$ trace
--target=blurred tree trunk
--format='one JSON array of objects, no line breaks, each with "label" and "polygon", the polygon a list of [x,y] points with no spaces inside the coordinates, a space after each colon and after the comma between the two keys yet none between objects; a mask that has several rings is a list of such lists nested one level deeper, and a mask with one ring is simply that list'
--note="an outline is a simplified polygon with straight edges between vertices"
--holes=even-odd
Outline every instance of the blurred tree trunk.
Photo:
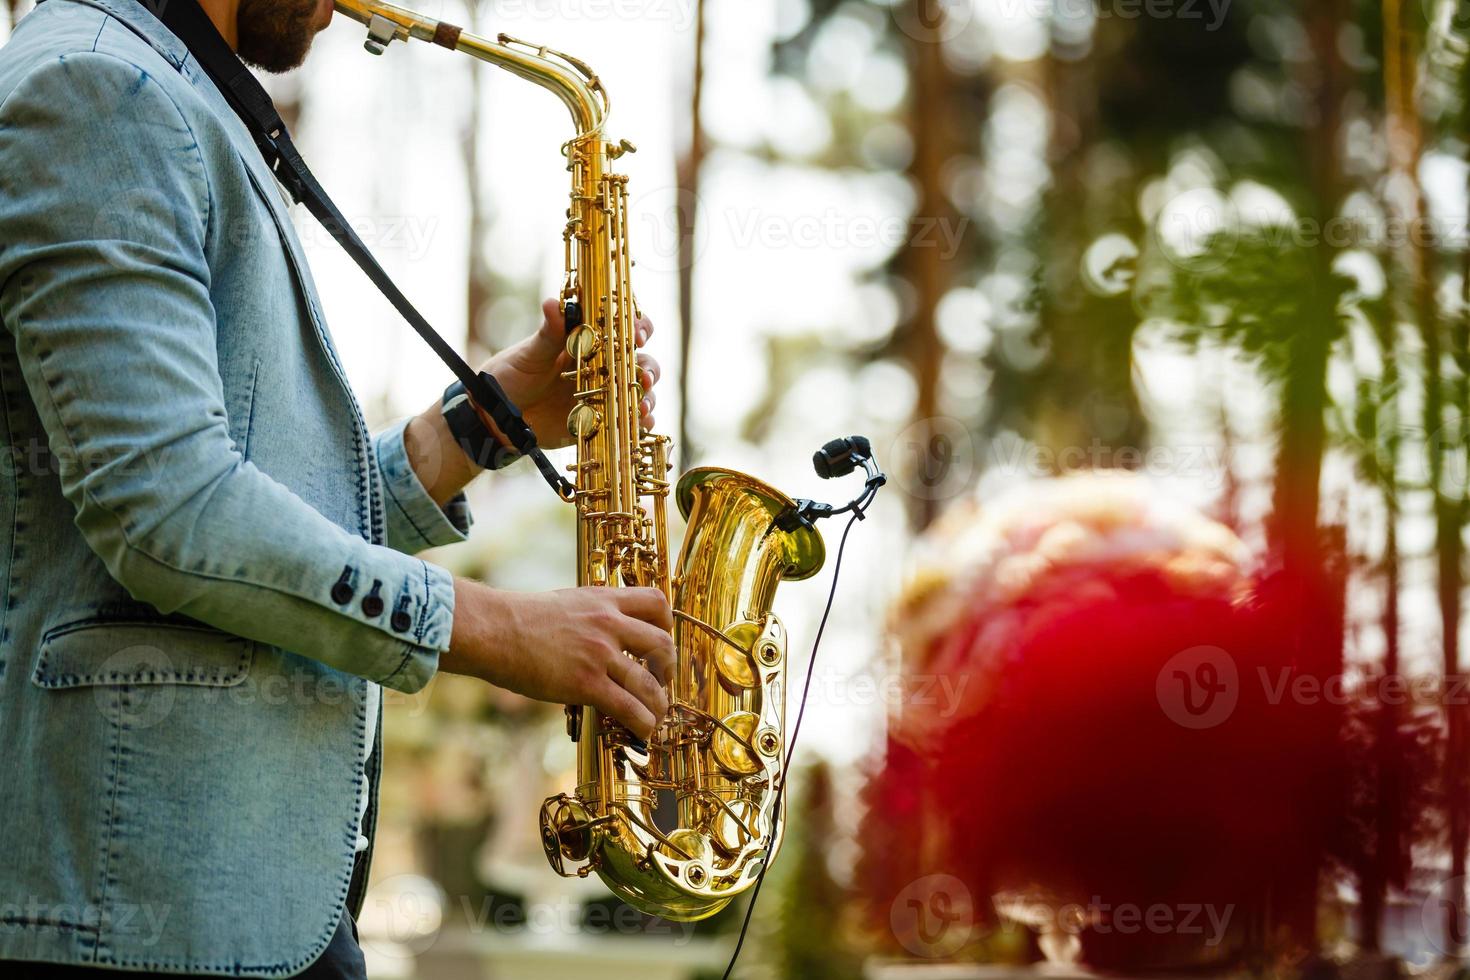
[{"label": "blurred tree trunk", "polygon": [[[1286,572],[1302,583],[1321,567],[1318,528],[1321,468],[1325,446],[1326,373],[1330,344],[1337,331],[1337,289],[1331,267],[1335,252],[1324,239],[1312,249],[1312,280],[1304,284],[1306,316],[1289,343],[1288,366],[1282,391],[1281,428],[1275,479],[1272,542]],[[1347,19],[1342,0],[1308,0],[1302,15],[1313,53],[1307,90],[1312,93],[1312,120],[1304,131],[1305,184],[1313,193],[1308,216],[1318,228],[1326,228],[1341,199],[1343,181],[1337,149],[1346,72],[1338,50],[1338,28]]]},{"label": "blurred tree trunk", "polygon": [[[1267,535],[1277,571],[1271,590],[1291,618],[1289,644],[1299,668],[1316,677],[1331,678],[1342,676],[1345,582],[1339,559],[1343,545],[1340,528],[1328,533],[1319,525],[1322,468],[1326,445],[1327,372],[1330,347],[1339,333],[1338,306],[1341,285],[1332,268],[1336,252],[1322,234],[1307,251],[1307,277],[1301,285],[1300,323],[1285,343],[1286,368],[1280,390],[1280,428],[1273,492],[1273,512]],[[1301,15],[1312,57],[1301,66],[1303,90],[1310,93],[1309,117],[1302,134],[1303,184],[1308,193],[1302,214],[1316,228],[1326,230],[1342,199],[1344,182],[1338,151],[1348,73],[1339,48],[1339,32],[1348,15],[1344,0],[1305,0]],[[1316,899],[1323,855],[1304,852],[1297,865],[1279,869],[1270,902],[1270,934],[1283,933],[1313,949],[1317,928]],[[1322,738],[1332,738],[1340,728],[1340,710],[1326,706],[1314,719]],[[1324,817],[1342,801],[1322,800]]]},{"label": "blurred tree trunk", "polygon": [[[1463,583],[1461,532],[1464,515],[1459,492],[1445,485],[1445,465],[1448,455],[1458,451],[1464,440],[1451,437],[1451,421],[1446,411],[1443,360],[1447,340],[1435,293],[1435,252],[1437,243],[1419,173],[1426,145],[1415,96],[1419,54],[1424,44],[1401,20],[1397,25],[1398,51],[1392,76],[1398,97],[1390,106],[1397,121],[1389,146],[1390,159],[1401,174],[1407,197],[1409,237],[1404,250],[1414,312],[1424,349],[1423,450],[1427,456],[1429,490],[1433,496],[1437,560],[1437,598],[1441,619],[1442,669],[1449,690],[1457,690],[1461,672],[1459,636]],[[1457,880],[1466,873],[1466,847],[1470,840],[1470,821],[1467,817],[1466,740],[1465,705],[1457,703],[1444,704],[1447,732],[1445,766],[1451,877]],[[1458,948],[1466,942],[1464,889],[1455,889],[1446,908],[1446,933]],[[1384,12],[1399,5],[1401,0],[1387,0]]]},{"label": "blurred tree trunk", "polygon": [[[1378,698],[1374,703],[1373,770],[1375,778],[1372,845],[1362,856],[1363,866],[1357,869],[1361,895],[1359,922],[1362,949],[1371,953],[1380,952],[1383,918],[1389,885],[1402,883],[1404,855],[1404,787],[1400,737],[1401,712],[1395,699]],[[1373,432],[1383,443],[1369,452],[1376,463],[1372,476],[1381,489],[1386,518],[1386,530],[1381,572],[1385,600],[1380,625],[1386,642],[1382,668],[1384,677],[1396,677],[1400,671],[1400,624],[1401,564],[1397,529],[1400,516],[1397,462],[1402,442],[1402,428],[1398,412],[1400,378],[1397,347],[1398,321],[1391,304],[1377,324],[1384,367],[1377,389],[1383,393],[1383,404],[1376,406]],[[1369,400],[1374,396],[1365,390],[1362,397]]]},{"label": "blurred tree trunk", "polygon": [[[939,389],[944,350],[937,328],[936,311],[949,286],[951,261],[941,253],[933,222],[954,226],[960,217],[947,196],[943,183],[944,167],[957,151],[950,104],[955,84],[944,59],[941,40],[944,35],[945,13],[942,0],[903,0],[913,6],[909,22],[923,28],[905,32],[906,51],[910,76],[909,126],[914,150],[908,172],[919,194],[907,241],[898,266],[914,288],[915,307],[899,342],[899,352],[912,370],[917,390],[914,415],[920,445],[927,445],[931,434],[924,431],[940,416]],[[909,496],[911,522],[916,530],[926,527],[936,516],[940,502],[918,494]]]},{"label": "blurred tree trunk", "polygon": [[[1385,97],[1390,186],[1396,213],[1409,233],[1397,256],[1406,286],[1405,312],[1418,326],[1423,349],[1422,449],[1427,463],[1427,488],[1432,495],[1436,535],[1436,590],[1440,616],[1443,674],[1448,690],[1456,690],[1461,669],[1459,643],[1463,583],[1461,530],[1464,517],[1461,489],[1446,486],[1445,467],[1450,454],[1463,451],[1463,440],[1453,436],[1445,402],[1444,351],[1454,343],[1446,334],[1435,293],[1435,237],[1418,171],[1425,151],[1425,136],[1416,96],[1420,52],[1425,50],[1417,10],[1399,0],[1385,0],[1383,5]],[[1466,721],[1464,705],[1443,704],[1447,734],[1444,770],[1451,880],[1465,875],[1467,841],[1470,837],[1466,803]],[[1445,932],[1457,948],[1466,942],[1464,891],[1456,888],[1445,906]]]},{"label": "blurred tree trunk", "polygon": [[[466,177],[466,196],[468,216],[468,240],[466,300],[467,345],[470,363],[475,364],[484,359],[496,346],[493,339],[482,334],[488,325],[487,311],[494,294],[491,273],[485,253],[485,243],[488,231],[480,175],[482,161],[478,136],[484,100],[485,66],[477,60],[470,59],[470,89],[467,121],[461,137],[462,163]],[[472,0],[469,11],[472,23],[479,21],[480,5],[478,0]]]},{"label": "blurred tree trunk", "polygon": [[694,332],[694,300],[696,229],[701,171],[706,151],[706,141],[701,110],[704,75],[705,8],[702,0],[696,0],[694,49],[690,91],[690,112],[691,124],[688,147],[677,164],[679,239],[679,287],[680,341],[676,381],[679,407],[676,450],[679,462],[676,470],[688,468],[697,457],[690,435],[689,377]]},{"label": "blurred tree trunk", "polygon": [[[1138,320],[1128,295],[1100,296],[1083,281],[1084,254],[1100,230],[1118,217],[1089,180],[1088,165],[1099,141],[1109,136],[1103,129],[1100,96],[1106,73],[1099,50],[1112,49],[1135,25],[1115,18],[1094,25],[1093,52],[1085,57],[1067,56],[1059,38],[1053,38],[1053,50],[1044,60],[1044,88],[1050,119],[1048,157],[1053,176],[1044,211],[1041,328],[1050,346],[1047,386],[1051,396],[1039,405],[1038,436],[1061,460],[1069,450],[1082,449],[1101,467],[1136,465],[1148,443],[1148,430],[1133,384],[1132,336]],[[1084,401],[1074,399],[1077,392],[1088,393]]]},{"label": "blurred tree trunk", "polygon": [[[1384,606],[1381,623],[1386,644],[1381,671],[1387,679],[1400,675],[1400,608],[1401,564],[1397,532],[1400,515],[1397,464],[1402,444],[1402,425],[1397,408],[1401,379],[1397,364],[1399,323],[1414,316],[1404,301],[1398,270],[1407,270],[1412,280],[1413,259],[1390,244],[1383,259],[1389,274],[1379,338],[1384,364],[1380,388],[1383,398],[1376,429],[1382,446],[1380,471],[1373,474],[1382,488],[1386,519],[1383,565]],[[1359,873],[1361,889],[1360,927],[1365,951],[1379,953],[1388,889],[1404,882],[1403,808],[1404,804],[1399,734],[1401,714],[1397,703],[1380,697],[1374,701],[1373,767],[1375,775],[1372,844]],[[1418,151],[1405,145],[1413,119],[1412,77],[1405,74],[1410,63],[1400,0],[1384,0],[1381,10],[1383,43],[1384,119],[1389,156],[1384,206],[1392,215],[1403,212],[1393,192],[1405,180],[1411,180]]]}]

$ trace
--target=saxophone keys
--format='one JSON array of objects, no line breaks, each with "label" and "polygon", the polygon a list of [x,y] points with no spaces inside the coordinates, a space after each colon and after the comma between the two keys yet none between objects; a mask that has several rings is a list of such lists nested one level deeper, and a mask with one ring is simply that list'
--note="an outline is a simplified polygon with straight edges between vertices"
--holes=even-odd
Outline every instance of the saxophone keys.
[{"label": "saxophone keys", "polygon": [[574,327],[570,327],[566,339],[566,351],[575,360],[584,360],[591,357],[596,351],[599,345],[599,339],[595,330],[584,324],[580,324]]},{"label": "saxophone keys", "polygon": [[762,622],[740,621],[722,632],[728,641],[717,644],[713,657],[716,674],[727,692],[735,696],[758,685],[758,667],[774,668],[781,664],[785,654],[786,639],[783,627],[775,615],[767,615]]},{"label": "saxophone keys", "polygon": [[748,711],[738,711],[725,717],[713,733],[710,750],[717,764],[731,776],[748,776],[759,772],[762,766],[751,746],[759,747],[752,739],[760,723],[759,715]]},{"label": "saxophone keys", "polygon": [[734,624],[723,632],[728,641],[717,643],[713,652],[713,662],[719,681],[728,693],[736,695],[755,686],[757,681],[755,666],[750,652],[759,635],[759,624],[746,621]]},{"label": "saxophone keys", "polygon": [[562,794],[545,800],[541,813],[541,832],[543,847],[549,862],[558,873],[567,876],[564,860],[580,862],[590,858],[597,843],[597,832],[589,810],[581,801]]},{"label": "saxophone keys", "polygon": [[673,830],[668,836],[668,844],[660,848],[666,855],[676,860],[693,862],[694,865],[712,866],[714,859],[714,850],[710,838],[698,831],[686,828]]},{"label": "saxophone keys", "polygon": [[780,664],[785,654],[787,642],[784,626],[780,620],[774,613],[769,613],[765,618],[760,638],[755,647],[756,657],[763,666],[773,668]]},{"label": "saxophone keys", "polygon": [[590,437],[598,431],[601,423],[601,414],[590,405],[583,403],[574,407],[568,417],[567,424],[569,432],[574,438],[581,439]]},{"label": "saxophone keys", "polygon": [[764,822],[756,805],[747,799],[736,799],[728,804],[729,810],[721,809],[711,828],[715,845],[727,855],[735,855],[752,843],[763,839],[765,832]]}]

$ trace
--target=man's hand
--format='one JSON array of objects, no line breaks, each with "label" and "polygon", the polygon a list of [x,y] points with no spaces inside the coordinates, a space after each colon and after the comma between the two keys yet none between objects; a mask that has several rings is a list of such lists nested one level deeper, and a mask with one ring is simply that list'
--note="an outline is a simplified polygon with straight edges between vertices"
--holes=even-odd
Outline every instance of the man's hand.
[{"label": "man's hand", "polygon": [[440,656],[440,669],[477,678],[537,700],[590,706],[627,727],[638,737],[647,740],[669,709],[665,687],[673,677],[675,654],[671,634],[674,619],[668,602],[659,589],[587,587],[544,593],[512,593],[460,579],[455,582],[455,609],[450,650]]},{"label": "man's hand", "polygon": [[[544,321],[537,332],[491,358],[482,368],[494,376],[537,434],[538,441],[544,448],[557,448],[568,444],[572,441],[565,422],[574,405],[572,381],[560,376],[572,368],[572,359],[565,349],[565,322],[557,299],[548,299],[543,304]],[[659,365],[649,354],[639,353],[640,382],[644,391],[641,411],[643,427],[652,429],[654,423],[653,410],[656,400],[653,390],[660,376]],[[640,347],[644,345],[653,332],[652,323],[644,316],[636,325],[636,343]]]},{"label": "man's hand", "polygon": [[[537,332],[491,358],[482,368],[493,375],[533,429],[542,448],[556,448],[570,443],[566,420],[573,407],[574,383],[560,376],[573,365],[565,349],[565,325],[558,301],[550,298],[543,303],[544,320]],[[479,471],[458,447],[436,402],[408,424],[403,438],[412,467],[432,498],[441,505],[453,498]],[[660,366],[650,355],[638,353],[640,383],[645,393],[641,405],[642,424],[648,429],[654,425],[655,386],[660,376]],[[650,320],[640,317],[636,329],[636,342],[641,347],[654,332]]]}]

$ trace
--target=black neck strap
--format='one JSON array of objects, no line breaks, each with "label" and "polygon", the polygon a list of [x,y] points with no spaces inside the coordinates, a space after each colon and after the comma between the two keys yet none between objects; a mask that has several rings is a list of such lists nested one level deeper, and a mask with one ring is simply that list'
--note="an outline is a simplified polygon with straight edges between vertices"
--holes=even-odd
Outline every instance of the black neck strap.
[{"label": "black neck strap", "polygon": [[548,484],[564,499],[571,499],[575,489],[538,448],[535,435],[517,408],[490,374],[474,371],[456,350],[431,326],[393,282],[315,178],[294,145],[284,123],[264,88],[233,52],[195,0],[169,0],[163,3],[140,0],[140,4],[157,17],[187,48],[248,129],[267,164],[294,201],[303,204],[356,263],[410,325],[464,385],[469,397],[488,415],[521,455],[530,457]]}]

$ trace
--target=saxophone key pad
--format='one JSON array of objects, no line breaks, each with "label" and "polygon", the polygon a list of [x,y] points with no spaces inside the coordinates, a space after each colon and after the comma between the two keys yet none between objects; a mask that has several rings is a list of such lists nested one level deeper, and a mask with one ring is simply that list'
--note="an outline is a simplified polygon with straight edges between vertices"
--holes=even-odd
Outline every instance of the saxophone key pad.
[{"label": "saxophone key pad", "polygon": [[752,737],[759,725],[760,719],[754,712],[739,711],[726,716],[721,727],[716,728],[711,741],[711,752],[719,766],[733,776],[750,776],[763,769],[752,750]]}]

